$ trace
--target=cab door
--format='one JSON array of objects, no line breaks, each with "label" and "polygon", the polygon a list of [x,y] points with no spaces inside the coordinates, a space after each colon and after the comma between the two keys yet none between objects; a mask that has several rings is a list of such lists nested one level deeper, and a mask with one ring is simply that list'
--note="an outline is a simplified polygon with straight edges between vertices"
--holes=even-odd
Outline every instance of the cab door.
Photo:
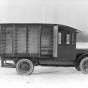
[{"label": "cab door", "polygon": [[57,46],[58,50],[57,48],[57,59],[60,60],[65,59],[65,37],[64,39],[65,35],[64,37],[65,32],[64,31],[60,31],[59,30],[58,35],[57,44],[58,42]]},{"label": "cab door", "polygon": [[76,43],[75,39],[76,41],[76,36],[74,32],[66,32],[64,36],[65,36],[65,40],[66,40],[64,45],[65,55],[65,60],[75,60],[76,56],[75,57],[76,53]]},{"label": "cab door", "polygon": [[75,57],[76,49],[76,40],[75,42],[76,38],[76,33],[74,32],[68,31],[64,30],[66,31],[59,31],[58,34],[58,49],[57,54],[58,58],[56,59],[63,60],[73,60],[77,57]]}]

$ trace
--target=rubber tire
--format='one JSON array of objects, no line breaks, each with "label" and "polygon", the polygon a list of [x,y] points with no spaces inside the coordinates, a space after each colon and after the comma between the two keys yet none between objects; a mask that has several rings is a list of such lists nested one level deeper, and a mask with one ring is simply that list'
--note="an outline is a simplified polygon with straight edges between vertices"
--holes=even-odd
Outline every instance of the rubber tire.
[{"label": "rubber tire", "polygon": [[76,70],[81,71],[80,68],[80,67],[81,66],[77,65],[75,66]]},{"label": "rubber tire", "polygon": [[[18,61],[16,65],[16,70],[18,74],[23,75],[31,75],[34,69],[34,66],[32,61],[28,59],[22,59]],[[30,70],[27,72],[21,72],[19,69],[19,67],[23,62],[27,62],[30,66]]]},{"label": "rubber tire", "polygon": [[85,75],[86,73],[87,75],[88,71],[87,72],[83,70],[85,69],[82,68],[84,62],[87,61],[88,61],[88,57],[85,57],[81,60],[80,65],[80,69]]}]

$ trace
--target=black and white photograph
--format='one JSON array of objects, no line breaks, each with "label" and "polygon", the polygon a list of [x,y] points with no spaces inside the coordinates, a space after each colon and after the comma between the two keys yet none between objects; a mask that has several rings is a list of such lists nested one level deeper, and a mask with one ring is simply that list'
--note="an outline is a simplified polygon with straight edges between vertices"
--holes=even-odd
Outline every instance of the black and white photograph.
[{"label": "black and white photograph", "polygon": [[0,88],[87,88],[88,86],[88,33],[88,0],[0,0]]}]

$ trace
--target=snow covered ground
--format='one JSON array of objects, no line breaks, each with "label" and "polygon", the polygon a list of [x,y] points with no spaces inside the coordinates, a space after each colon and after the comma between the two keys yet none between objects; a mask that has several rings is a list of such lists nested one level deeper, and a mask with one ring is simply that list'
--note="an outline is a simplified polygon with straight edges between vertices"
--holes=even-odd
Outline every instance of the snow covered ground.
[{"label": "snow covered ground", "polygon": [[[73,67],[46,67],[36,66],[34,69],[34,71],[32,75],[21,75],[17,74],[16,69],[17,68],[13,68],[13,66],[11,67],[0,67],[0,88],[88,88],[88,74],[84,74],[80,71],[78,71]],[[80,45],[80,47],[82,46],[84,45]],[[87,48],[87,43],[86,46]]]},{"label": "snow covered ground", "polygon": [[83,42],[81,43],[76,43],[76,48],[85,48],[83,49],[88,48],[88,42],[84,43]]},{"label": "snow covered ground", "polygon": [[88,74],[84,74],[80,71],[78,71],[73,67],[46,67],[36,66],[34,69],[34,71],[32,75],[21,75],[17,74],[16,69],[14,68],[12,68],[13,66],[12,67],[8,68],[9,67],[1,67],[0,70],[0,88],[79,88],[77,87],[82,88],[88,88]]}]

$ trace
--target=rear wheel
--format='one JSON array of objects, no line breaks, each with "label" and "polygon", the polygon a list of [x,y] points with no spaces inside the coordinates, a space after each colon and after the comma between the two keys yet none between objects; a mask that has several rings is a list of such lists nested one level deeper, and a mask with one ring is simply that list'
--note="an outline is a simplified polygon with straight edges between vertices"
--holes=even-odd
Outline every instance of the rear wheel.
[{"label": "rear wheel", "polygon": [[80,68],[83,73],[86,74],[88,73],[88,57],[84,57],[81,61],[80,64]]},{"label": "rear wheel", "polygon": [[34,68],[33,62],[31,60],[25,59],[21,59],[21,60],[17,62],[16,67],[17,72],[21,75],[23,74],[28,75],[29,75],[33,72]]}]

